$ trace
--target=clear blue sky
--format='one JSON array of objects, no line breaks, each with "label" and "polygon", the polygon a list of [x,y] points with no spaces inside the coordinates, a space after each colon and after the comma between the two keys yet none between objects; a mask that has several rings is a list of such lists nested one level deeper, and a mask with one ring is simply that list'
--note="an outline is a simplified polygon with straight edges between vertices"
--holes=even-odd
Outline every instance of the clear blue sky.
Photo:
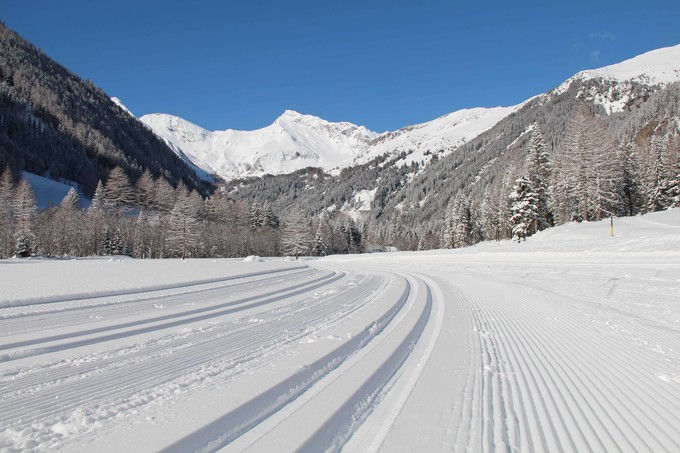
[{"label": "clear blue sky", "polygon": [[577,71],[615,63],[652,49],[680,44],[680,1],[596,1],[452,1],[352,0],[327,2],[323,0],[149,1],[0,0],[0,19],[59,62],[103,88],[109,95],[119,97],[137,116],[157,112],[176,114],[208,129],[255,129],[268,125],[287,108],[333,121],[350,121],[380,132],[432,119],[458,109],[480,106],[512,105],[555,87]]}]

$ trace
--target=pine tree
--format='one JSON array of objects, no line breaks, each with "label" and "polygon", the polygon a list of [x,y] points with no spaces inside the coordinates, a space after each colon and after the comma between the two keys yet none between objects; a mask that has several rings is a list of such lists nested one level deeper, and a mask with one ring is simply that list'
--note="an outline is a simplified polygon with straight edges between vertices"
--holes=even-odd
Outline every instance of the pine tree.
[{"label": "pine tree", "polygon": [[472,222],[469,199],[461,194],[458,194],[454,202],[454,241],[456,247],[465,247],[472,244],[472,231],[473,227]]},{"label": "pine tree", "polygon": [[510,222],[512,226],[513,240],[520,242],[533,234],[537,231],[540,214],[539,207],[539,199],[538,195],[531,186],[531,183],[528,177],[522,177],[517,180],[509,197],[512,203],[511,210],[512,215]]},{"label": "pine tree", "polygon": [[326,213],[324,212],[320,217],[316,232],[311,251],[312,256],[325,256],[329,254],[330,247],[328,242],[331,234],[331,230]]},{"label": "pine tree", "polygon": [[100,180],[97,185],[88,211],[96,211],[103,212],[108,204],[106,200],[106,193],[102,181]]},{"label": "pine tree", "polygon": [[669,165],[668,174],[667,192],[669,197],[670,205],[669,207],[674,208],[680,207],[680,134],[676,133],[669,141],[668,146]]},{"label": "pine tree", "polygon": [[264,223],[264,219],[263,215],[262,210],[257,202],[255,202],[250,206],[249,219],[249,224],[251,229],[258,229],[262,227]]},{"label": "pine tree", "polygon": [[100,247],[102,255],[107,256],[112,255],[113,253],[112,239],[113,235],[110,230],[108,226],[105,226],[104,228],[101,247]]},{"label": "pine tree", "polygon": [[494,240],[498,241],[501,239],[500,222],[501,214],[499,208],[499,186],[493,186],[495,187],[485,193],[481,209],[481,226],[485,240]]},{"label": "pine tree", "polygon": [[147,168],[137,181],[135,187],[136,197],[136,201],[138,205],[144,208],[150,209],[154,207],[154,196],[156,184],[150,171]]},{"label": "pine tree", "polygon": [[198,221],[193,217],[191,204],[189,195],[178,187],[179,194],[175,205],[170,214],[168,222],[167,247],[174,255],[183,259],[189,257],[192,251],[197,244],[200,236],[198,229]]},{"label": "pine tree", "polygon": [[309,223],[301,209],[296,207],[291,209],[285,218],[281,234],[281,243],[283,251],[287,256],[293,256],[297,259],[299,256],[308,252],[311,238],[309,228]]},{"label": "pine tree", "polygon": [[454,201],[453,199],[449,201],[446,210],[446,216],[444,224],[444,228],[441,237],[441,247],[450,249],[455,248],[456,244],[455,236],[456,226],[456,219],[454,205]]},{"label": "pine tree", "polygon": [[17,188],[15,202],[16,221],[15,244],[15,254],[21,257],[25,257],[29,256],[33,253],[35,236],[33,232],[33,225],[37,211],[36,201],[32,190],[26,179],[22,179]]},{"label": "pine tree", "polygon": [[107,203],[110,207],[122,209],[134,205],[136,200],[133,188],[128,177],[121,167],[116,167],[109,173],[109,177],[104,187],[105,199]]},{"label": "pine tree", "polygon": [[559,148],[554,162],[552,191],[553,209],[557,223],[562,223],[572,220],[597,220],[609,215],[617,214],[623,210],[624,200],[622,188],[623,173],[621,164],[617,158],[617,146],[611,135],[602,121],[594,117],[584,106],[580,106],[570,119],[564,139]]},{"label": "pine tree", "polygon": [[549,210],[549,199],[550,164],[542,132],[538,124],[534,124],[534,126],[528,148],[526,160],[526,166],[528,178],[531,185],[538,197],[539,218],[538,219],[538,230],[542,230],[552,225],[552,216]]},{"label": "pine tree", "polygon": [[638,148],[633,144],[619,146],[619,160],[622,165],[622,190],[624,205],[623,215],[635,215],[641,212],[646,211],[644,194],[642,189]]},{"label": "pine tree", "polygon": [[83,236],[82,231],[82,213],[80,209],[80,199],[78,193],[74,188],[70,188],[68,192],[54,212],[53,223],[54,239],[52,244],[42,244],[52,246],[52,253],[60,256],[67,255],[73,256],[82,254],[84,247],[82,243]]},{"label": "pine tree", "polygon": [[12,173],[9,167],[6,167],[0,176],[0,258],[7,258],[11,256],[13,251],[14,223],[14,199],[15,197]]},{"label": "pine tree", "polygon": [[175,205],[177,195],[175,190],[172,186],[166,179],[161,177],[156,180],[155,186],[153,208],[159,211],[169,213]]}]

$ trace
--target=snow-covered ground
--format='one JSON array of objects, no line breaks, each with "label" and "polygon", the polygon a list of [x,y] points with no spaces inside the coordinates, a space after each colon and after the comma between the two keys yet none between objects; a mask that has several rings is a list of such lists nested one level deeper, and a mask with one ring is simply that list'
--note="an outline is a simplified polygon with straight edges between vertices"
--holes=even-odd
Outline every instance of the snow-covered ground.
[{"label": "snow-covered ground", "polygon": [[615,220],[615,237],[610,237],[609,221],[567,225],[540,233],[523,243],[489,243],[462,250],[346,256],[300,261],[187,260],[150,261],[94,259],[69,261],[7,260],[0,265],[0,450],[64,451],[317,451],[342,449],[346,451],[680,451],[680,209],[645,216]]}]

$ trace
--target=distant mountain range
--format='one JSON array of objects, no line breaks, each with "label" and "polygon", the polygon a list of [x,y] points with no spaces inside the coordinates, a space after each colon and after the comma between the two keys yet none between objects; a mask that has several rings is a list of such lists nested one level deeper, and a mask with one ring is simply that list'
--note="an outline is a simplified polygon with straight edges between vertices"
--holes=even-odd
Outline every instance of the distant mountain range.
[{"label": "distant mountain range", "polygon": [[[407,165],[416,162],[427,164],[434,156],[442,157],[454,151],[526,104],[511,107],[479,108],[459,110],[431,121],[384,133],[376,133],[364,127],[345,122],[333,123],[314,116],[287,110],[268,127],[252,131],[209,131],[176,116],[160,113],[141,116],[140,120],[171,146],[177,153],[206,175],[214,174],[227,180],[289,173],[307,167],[319,167],[328,172],[367,163],[376,157],[404,155],[396,164]],[[632,96],[631,85],[656,87],[680,80],[680,45],[649,52],[621,63],[598,69],[579,72],[547,95],[565,93],[572,84],[596,80],[612,86],[605,90],[594,89],[580,94],[581,98],[602,106],[607,113],[621,112],[637,100]]]}]

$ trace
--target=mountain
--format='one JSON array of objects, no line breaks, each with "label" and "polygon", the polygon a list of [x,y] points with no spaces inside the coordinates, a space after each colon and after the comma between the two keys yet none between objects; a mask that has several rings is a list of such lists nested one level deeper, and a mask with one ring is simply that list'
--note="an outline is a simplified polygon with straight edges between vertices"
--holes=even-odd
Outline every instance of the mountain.
[{"label": "mountain", "polygon": [[345,166],[368,149],[368,143],[379,135],[361,126],[345,122],[334,123],[309,115],[304,115],[288,109],[268,127],[252,131],[227,130],[223,131],[208,131],[179,117],[165,114],[153,114],[141,116],[140,120],[176,150],[189,158],[191,162],[207,172],[216,174],[226,179],[233,179],[251,176],[288,173],[310,166],[328,169],[339,166]]},{"label": "mountain", "polygon": [[[680,45],[651,52],[616,65],[578,73],[554,89],[532,98],[517,106],[498,110],[476,109],[454,113],[425,124],[378,136],[371,142],[367,157],[375,158],[337,173],[323,175],[305,170],[289,175],[270,176],[226,185],[226,192],[247,202],[267,203],[276,212],[285,212],[293,204],[303,206],[311,216],[323,212],[344,212],[361,224],[368,243],[395,246],[402,249],[414,249],[422,239],[426,248],[437,246],[451,203],[459,194],[469,200],[478,216],[486,196],[506,201],[512,183],[524,169],[527,146],[533,130],[538,126],[543,133],[547,152],[552,158],[561,147],[571,119],[582,107],[603,124],[614,140],[635,151],[634,162],[635,177],[641,188],[651,180],[648,172],[655,162],[653,142],[669,144],[680,135]],[[457,127],[462,131],[469,127],[464,139],[457,141],[452,138]],[[437,130],[446,140],[439,144],[433,130]],[[421,156],[430,157],[430,163],[423,162]],[[434,125],[441,121],[441,130]],[[631,207],[625,212],[636,212]],[[417,148],[421,138],[424,144]]]},{"label": "mountain", "polygon": [[426,163],[435,155],[442,157],[489,128],[516,109],[509,107],[465,109],[443,116],[432,121],[403,128],[396,131],[379,134],[348,122],[333,123],[311,115],[304,115],[288,109],[268,127],[252,131],[208,131],[179,117],[166,114],[151,114],[142,116],[140,120],[171,146],[181,156],[185,156],[191,163],[209,174],[215,174],[227,180],[289,173],[308,167],[317,167],[336,173],[343,169],[365,163],[384,155],[393,156],[404,153],[399,165],[421,162]]},{"label": "mountain", "polygon": [[105,180],[113,167],[121,167],[134,180],[147,168],[156,178],[163,177],[174,185],[181,181],[188,187],[204,194],[211,192],[211,186],[204,181],[160,139],[125,109],[90,81],[84,80],[47,56],[41,51],[0,22],[0,168],[8,165],[17,173],[22,170],[53,179],[77,183],[86,195],[92,195],[99,180]]},{"label": "mountain", "polygon": [[658,88],[680,80],[680,45],[654,50],[616,64],[597,69],[581,71],[567,80],[549,94],[560,94],[565,92],[574,85],[579,85],[583,88],[576,94],[580,99],[591,101],[603,108],[607,114],[616,113],[629,109],[633,104],[638,103],[648,94]]},{"label": "mountain", "polygon": [[[416,162],[426,165],[435,157],[442,158],[487,130],[512,113],[523,107],[528,101],[516,106],[506,107],[462,109],[431,121],[380,134],[347,122],[334,123],[312,116],[288,110],[267,127],[252,131],[208,131],[179,117],[166,114],[149,114],[139,119],[164,140],[181,156],[197,167],[198,173],[215,174],[227,180],[289,173],[308,167],[318,167],[336,174],[342,169],[367,163],[376,158],[401,155],[394,165],[409,165]],[[617,113],[642,100],[657,88],[680,79],[680,45],[646,53],[621,63],[598,69],[579,72],[546,95],[559,95],[578,85],[583,88],[575,97],[601,105],[607,113]]]}]

